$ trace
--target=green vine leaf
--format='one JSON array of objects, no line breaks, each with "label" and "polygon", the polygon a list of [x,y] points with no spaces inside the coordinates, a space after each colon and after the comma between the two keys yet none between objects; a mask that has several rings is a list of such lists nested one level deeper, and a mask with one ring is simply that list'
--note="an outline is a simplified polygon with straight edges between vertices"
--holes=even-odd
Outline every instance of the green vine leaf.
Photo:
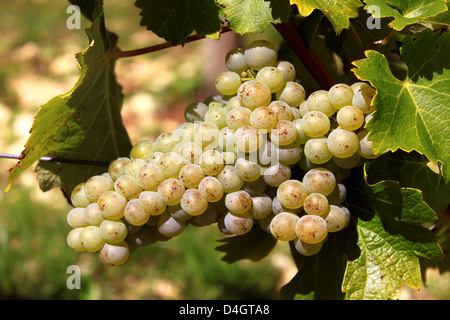
[{"label": "green vine leaf", "polygon": [[170,0],[166,1],[150,0],[137,0],[134,5],[140,9],[141,20],[140,24],[153,32],[158,36],[175,45],[181,44],[184,45],[186,38],[194,31],[199,35],[213,35],[220,31],[222,24],[220,17],[221,12],[220,8],[214,0]]},{"label": "green vine leaf", "polygon": [[310,15],[315,9],[321,10],[334,27],[336,34],[340,34],[343,29],[348,29],[350,24],[350,19],[358,17],[358,11],[362,4],[360,0],[290,0],[290,3],[297,6],[300,14],[305,17]]},{"label": "green vine leaf", "polygon": [[393,0],[365,0],[367,10],[372,11],[372,13],[375,18],[386,17],[392,17],[395,19],[388,25],[392,28],[399,31],[409,25],[420,22],[438,22],[440,19],[434,19],[434,17],[447,11],[448,9],[446,4],[446,0],[415,0],[411,1]]},{"label": "green vine leaf", "polygon": [[221,5],[232,30],[237,33],[242,34],[254,32],[262,32],[272,23],[279,23],[287,20],[290,13],[289,0],[274,1],[262,0],[218,0],[217,2]]},{"label": "green vine leaf", "polygon": [[[116,50],[116,39],[105,29],[103,13],[100,13],[86,31],[89,38],[89,47],[76,55],[80,71],[78,80],[74,87],[68,92],[53,98],[43,105],[37,113],[31,129],[31,134],[20,157],[20,161],[11,169],[8,178],[7,192],[19,175],[42,157],[47,156],[78,160],[108,162],[120,156],[129,154],[131,143],[123,124],[120,112],[123,98],[121,88],[116,80],[114,70],[114,61],[108,57],[108,52]],[[40,163],[40,167],[45,168],[45,175],[41,177],[40,182],[46,189],[59,186],[69,194],[76,184],[97,173],[107,171],[104,167],[95,166],[73,165],[62,163]]]},{"label": "green vine leaf", "polygon": [[394,77],[390,71],[387,59],[378,52],[369,50],[365,53],[367,58],[353,63],[357,68],[353,70],[356,76],[362,80],[369,81],[378,90],[373,102],[376,111],[372,120],[368,123],[367,127],[371,132],[368,138],[373,141],[374,151],[379,154],[400,149],[409,152],[414,150],[424,155],[434,163],[443,165],[443,176],[446,182],[450,180],[450,152],[448,147],[450,143],[450,61],[448,57],[450,53],[450,33],[440,34],[427,30],[415,42],[410,37],[406,37],[402,49],[402,56],[408,68],[408,79],[403,82]]}]

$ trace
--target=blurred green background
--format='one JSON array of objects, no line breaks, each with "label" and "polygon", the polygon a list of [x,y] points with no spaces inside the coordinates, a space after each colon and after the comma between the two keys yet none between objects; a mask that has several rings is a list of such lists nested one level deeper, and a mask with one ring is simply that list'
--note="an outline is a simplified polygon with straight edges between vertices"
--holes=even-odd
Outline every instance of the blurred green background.
[{"label": "blurred green background", "polygon": [[[59,190],[39,191],[34,170],[29,170],[22,175],[9,193],[0,192],[0,299],[276,299],[279,289],[293,277],[296,271],[287,246],[279,244],[273,252],[261,262],[242,261],[230,265],[220,260],[224,254],[214,250],[222,236],[216,226],[200,228],[189,227],[179,237],[139,249],[125,266],[116,268],[104,267],[95,254],[73,252],[66,244],[66,236],[70,229],[66,222],[66,215],[70,207]],[[75,53],[84,49],[88,45],[84,30],[90,24],[85,18],[81,19],[81,29],[68,29],[66,25],[68,1],[16,0],[3,3],[0,18],[0,153],[20,154],[28,137],[34,115],[40,106],[54,96],[70,90],[78,77]],[[214,79],[224,68],[224,58],[229,49],[249,41],[253,37],[264,37],[275,42],[280,40],[272,29],[263,34],[240,37],[230,32],[217,41],[208,39],[138,57],[118,60],[117,74],[125,95],[123,118],[133,143],[145,138],[154,138],[161,132],[173,130],[183,119],[183,108],[191,102],[202,101],[214,92]],[[106,26],[119,35],[119,44],[122,49],[133,49],[164,42],[139,25],[139,11],[128,1],[110,0],[105,2]],[[450,299],[450,280],[432,269],[427,276],[429,285],[418,292],[405,289],[403,299]],[[67,268],[75,264],[81,268],[81,289],[68,289],[66,283],[68,277]],[[5,190],[8,170],[16,161],[0,158],[0,189]]]}]

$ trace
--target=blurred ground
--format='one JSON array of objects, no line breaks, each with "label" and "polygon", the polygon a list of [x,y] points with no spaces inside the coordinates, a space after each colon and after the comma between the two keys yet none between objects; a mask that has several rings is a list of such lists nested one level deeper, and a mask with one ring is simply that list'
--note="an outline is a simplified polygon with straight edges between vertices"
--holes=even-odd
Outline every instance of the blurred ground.
[{"label": "blurred ground", "polygon": [[[29,169],[19,179],[8,194],[0,193],[0,298],[23,299],[275,299],[279,288],[290,280],[296,271],[286,246],[281,245],[268,257],[258,264],[245,261],[231,265],[221,261],[222,254],[214,250],[221,236],[216,228],[188,228],[180,237],[139,250],[125,268],[105,268],[93,254],[72,252],[67,246],[65,238],[69,228],[66,222],[66,212],[71,209],[58,189],[43,193],[38,189],[35,174]],[[20,154],[29,134],[34,115],[41,105],[54,96],[66,92],[73,87],[78,76],[75,53],[85,49],[88,41],[83,30],[90,25],[84,18],[80,29],[68,30],[66,24],[68,3],[64,1],[36,0],[16,0],[2,4],[0,15],[0,153]],[[219,41],[207,39],[143,56],[119,60],[117,64],[117,75],[125,96],[123,111],[124,121],[133,143],[145,138],[155,138],[159,133],[172,130],[183,120],[184,107],[191,102],[203,100],[216,92],[212,86],[215,76],[224,70],[224,57],[228,50],[250,40],[228,33]],[[107,27],[119,35],[121,49],[133,49],[164,42],[139,26],[139,11],[127,2],[118,0],[109,0],[105,7]],[[418,292],[406,289],[402,294],[403,299],[450,299],[450,279],[431,269],[428,276],[429,288],[424,288]],[[76,264],[82,268],[82,290],[70,290],[66,287],[67,267]],[[0,189],[5,190],[7,171],[15,162],[11,160],[0,159]]]}]

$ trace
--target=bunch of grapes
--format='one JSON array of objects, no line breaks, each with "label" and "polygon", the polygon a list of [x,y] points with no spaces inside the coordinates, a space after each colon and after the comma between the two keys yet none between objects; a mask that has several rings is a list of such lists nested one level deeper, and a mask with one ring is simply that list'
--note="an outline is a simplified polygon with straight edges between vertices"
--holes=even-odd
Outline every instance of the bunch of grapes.
[{"label": "bunch of grapes", "polygon": [[74,208],[68,213],[67,220],[72,229],[67,236],[67,244],[76,251],[97,252],[101,261],[105,264],[115,266],[124,264],[132,253],[140,247],[159,241],[166,241],[181,234],[188,225],[200,227],[215,224],[226,235],[242,235],[256,227],[261,228],[279,241],[294,241],[296,250],[306,256],[317,254],[330,233],[344,229],[350,221],[350,212],[345,206],[346,190],[343,180],[348,177],[351,169],[369,159],[375,158],[365,125],[374,111],[371,102],[376,90],[361,81],[352,85],[340,83],[327,90],[319,90],[306,97],[304,87],[297,81],[295,68],[289,61],[279,61],[274,45],[264,40],[257,40],[244,49],[233,49],[227,55],[225,61],[228,70],[217,77],[215,82],[219,95],[198,103],[191,103],[185,110],[186,121],[173,131],[160,134],[154,141],[144,139],[133,146],[128,157],[121,157],[111,162],[106,173],[94,176],[77,186],[70,197]]}]

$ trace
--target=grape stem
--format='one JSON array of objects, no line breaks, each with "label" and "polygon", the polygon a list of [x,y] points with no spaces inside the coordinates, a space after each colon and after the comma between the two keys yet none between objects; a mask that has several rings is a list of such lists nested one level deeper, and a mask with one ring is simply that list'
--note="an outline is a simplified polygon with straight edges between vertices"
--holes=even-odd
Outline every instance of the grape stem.
[{"label": "grape stem", "polygon": [[299,31],[291,21],[278,24],[273,24],[274,26],[286,42],[300,59],[305,66],[319,84],[324,90],[328,90],[337,83],[333,77],[312,49]]},{"label": "grape stem", "polygon": [[[146,47],[132,50],[124,51],[116,51],[108,53],[109,58],[114,59],[132,57],[154,52],[173,47],[175,46],[172,42],[168,42],[163,43]],[[192,35],[186,38],[185,43],[187,43],[199,40],[206,38],[206,35]],[[222,34],[231,31],[231,29],[229,26],[225,26],[221,29],[220,34]]]},{"label": "grape stem", "polygon": [[[70,163],[75,164],[86,165],[105,166],[109,166],[109,162],[104,162],[88,160],[74,159],[57,158],[47,157],[41,157],[38,161],[49,162]],[[4,153],[0,153],[0,158],[11,159],[21,160],[21,157],[18,155]]]}]

